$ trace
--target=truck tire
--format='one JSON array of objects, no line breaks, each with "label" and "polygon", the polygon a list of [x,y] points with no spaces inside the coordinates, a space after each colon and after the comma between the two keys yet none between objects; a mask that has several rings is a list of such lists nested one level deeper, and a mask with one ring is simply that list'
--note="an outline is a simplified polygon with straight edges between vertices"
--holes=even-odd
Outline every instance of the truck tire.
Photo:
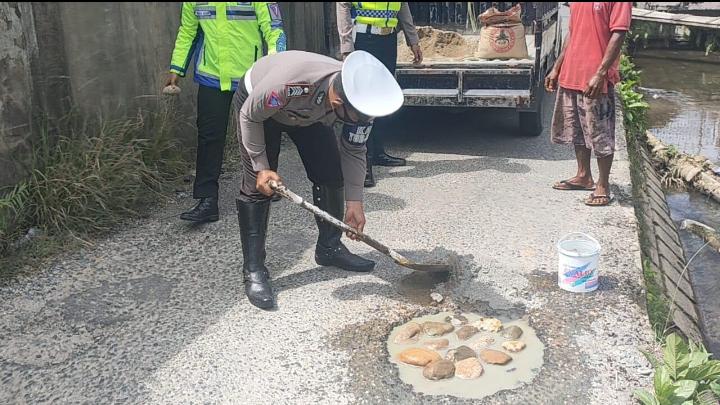
[{"label": "truck tire", "polygon": [[542,132],[542,115],[540,110],[536,112],[532,111],[530,112],[519,112],[519,124],[520,130],[524,135],[529,136],[539,136]]},{"label": "truck tire", "polygon": [[542,108],[545,90],[543,86],[540,85],[535,88],[536,100],[536,111],[523,111],[519,112],[519,126],[521,133],[527,136],[538,136],[542,133],[543,125],[543,119]]}]

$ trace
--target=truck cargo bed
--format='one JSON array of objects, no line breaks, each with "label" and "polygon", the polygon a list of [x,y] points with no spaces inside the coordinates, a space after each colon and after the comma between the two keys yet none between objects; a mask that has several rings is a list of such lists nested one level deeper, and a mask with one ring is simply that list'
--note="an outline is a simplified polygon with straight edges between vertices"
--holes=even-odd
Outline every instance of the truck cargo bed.
[{"label": "truck cargo bed", "polygon": [[[469,54],[463,57],[429,56],[425,57],[421,66],[414,65],[405,58],[405,60],[401,57],[398,61],[397,68],[415,68],[420,67],[424,68],[443,67],[471,67],[475,66],[482,67],[499,67],[528,66],[534,64],[535,54],[535,39],[534,35],[525,35],[528,52],[528,58],[522,59],[482,59]],[[401,35],[398,42],[399,51],[406,47],[404,39]],[[464,35],[466,38],[470,36]],[[477,41],[470,41],[473,43]]]}]

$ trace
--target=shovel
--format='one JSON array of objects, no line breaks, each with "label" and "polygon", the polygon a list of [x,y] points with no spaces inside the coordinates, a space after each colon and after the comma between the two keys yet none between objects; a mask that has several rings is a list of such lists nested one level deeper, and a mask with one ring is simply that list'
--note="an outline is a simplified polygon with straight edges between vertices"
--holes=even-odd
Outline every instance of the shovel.
[{"label": "shovel", "polygon": [[387,256],[393,259],[394,262],[401,266],[419,271],[430,272],[449,272],[452,266],[445,264],[426,264],[414,263],[399,253],[376,240],[366,234],[360,232],[322,210],[316,206],[306,201],[301,197],[289,190],[283,185],[271,180],[268,184],[276,193],[285,198],[316,215],[325,221],[342,230],[353,234],[361,241]]}]

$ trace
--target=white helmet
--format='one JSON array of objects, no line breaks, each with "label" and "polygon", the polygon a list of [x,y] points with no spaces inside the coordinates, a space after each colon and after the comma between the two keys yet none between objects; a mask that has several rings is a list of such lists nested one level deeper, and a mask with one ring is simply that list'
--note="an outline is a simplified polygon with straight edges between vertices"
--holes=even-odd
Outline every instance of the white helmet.
[{"label": "white helmet", "polygon": [[386,67],[376,58],[366,51],[353,51],[344,61],[341,72],[342,84],[345,96],[354,109],[370,117],[380,117],[390,115],[399,109],[404,101],[403,93],[398,83]]}]

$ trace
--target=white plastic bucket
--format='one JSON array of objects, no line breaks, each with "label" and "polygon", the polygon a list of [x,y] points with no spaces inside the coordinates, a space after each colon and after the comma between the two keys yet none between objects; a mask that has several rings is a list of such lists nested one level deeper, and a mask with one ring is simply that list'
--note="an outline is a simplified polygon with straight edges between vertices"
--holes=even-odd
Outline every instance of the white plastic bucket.
[{"label": "white plastic bucket", "polygon": [[558,279],[558,286],[566,291],[575,292],[590,292],[596,290],[599,284],[598,277],[598,265],[601,248],[599,242],[592,237],[583,233],[576,232],[567,235],[558,241],[557,246],[559,256]]}]

